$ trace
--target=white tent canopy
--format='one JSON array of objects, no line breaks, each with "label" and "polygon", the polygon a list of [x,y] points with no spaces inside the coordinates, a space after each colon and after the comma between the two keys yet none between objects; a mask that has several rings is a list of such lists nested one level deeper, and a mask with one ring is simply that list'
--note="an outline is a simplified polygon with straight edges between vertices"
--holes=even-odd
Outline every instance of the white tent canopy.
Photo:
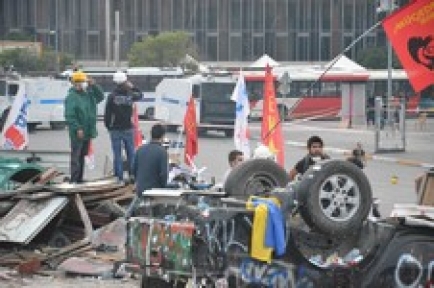
[{"label": "white tent canopy", "polygon": [[268,65],[267,64],[271,67],[279,66],[280,64],[270,57],[269,55],[265,54],[262,56],[248,67],[257,68],[264,68]]},{"label": "white tent canopy", "polygon": [[[339,58],[339,60],[335,63],[334,63],[331,69],[334,70],[356,71],[366,71],[366,68],[353,61],[344,55]],[[326,64],[326,67],[330,67],[330,66],[334,60],[333,60]]]}]

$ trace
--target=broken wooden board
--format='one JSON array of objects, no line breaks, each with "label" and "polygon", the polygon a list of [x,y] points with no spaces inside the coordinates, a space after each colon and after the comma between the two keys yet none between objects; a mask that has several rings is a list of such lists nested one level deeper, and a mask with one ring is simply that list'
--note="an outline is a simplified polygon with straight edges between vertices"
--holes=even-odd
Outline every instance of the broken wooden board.
[{"label": "broken wooden board", "polygon": [[79,184],[73,184],[64,182],[64,183],[50,185],[46,187],[51,191],[58,193],[69,194],[82,193],[99,192],[103,192],[108,190],[112,190],[123,187],[124,185],[118,183],[116,178],[112,177],[112,178],[105,179],[92,181]]},{"label": "broken wooden board", "polygon": [[0,220],[0,242],[11,242],[23,244],[28,244],[68,203],[68,198],[63,196],[59,196],[48,199],[37,201],[32,201],[25,199],[20,200],[9,212],[5,217]]}]

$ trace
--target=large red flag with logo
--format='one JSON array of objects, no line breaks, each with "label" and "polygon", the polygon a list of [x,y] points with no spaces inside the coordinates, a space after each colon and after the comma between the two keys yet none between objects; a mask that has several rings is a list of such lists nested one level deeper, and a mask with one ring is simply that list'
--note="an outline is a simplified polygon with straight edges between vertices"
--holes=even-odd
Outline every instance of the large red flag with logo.
[{"label": "large red flag with logo", "polygon": [[284,168],[284,145],[283,140],[282,129],[278,111],[277,107],[274,83],[274,78],[272,74],[270,66],[267,65],[266,70],[264,86],[263,114],[261,132],[262,140],[263,144],[269,148],[277,157],[277,162]]},{"label": "large red flag with logo", "polygon": [[407,74],[410,82],[416,92],[420,91],[434,83],[434,1],[430,0],[417,0],[412,2],[396,12],[387,17],[382,23],[388,38],[391,43]]},{"label": "large red flag with logo", "polygon": [[197,127],[196,118],[195,105],[193,97],[191,97],[188,103],[187,110],[184,119],[184,127],[186,136],[185,153],[184,152],[185,163],[190,166],[192,166],[194,157],[198,154],[198,148]]}]

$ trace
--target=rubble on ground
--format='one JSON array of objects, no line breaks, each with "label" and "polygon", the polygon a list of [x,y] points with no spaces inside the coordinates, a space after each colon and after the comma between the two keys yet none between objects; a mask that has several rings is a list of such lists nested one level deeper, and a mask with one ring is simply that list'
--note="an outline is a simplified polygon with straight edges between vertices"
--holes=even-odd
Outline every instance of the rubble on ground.
[{"label": "rubble on ground", "polygon": [[17,172],[1,179],[3,186],[0,185],[0,281],[9,283],[9,287],[18,287],[29,284],[29,277],[48,277],[55,278],[71,276],[76,277],[92,277],[98,279],[110,279],[114,277],[131,277],[135,275],[113,271],[125,258],[126,223],[124,219],[125,208],[131,201],[134,195],[132,185],[119,184],[114,178],[106,178],[80,184],[69,184],[62,173],[53,168],[37,169],[30,170],[14,168]]}]

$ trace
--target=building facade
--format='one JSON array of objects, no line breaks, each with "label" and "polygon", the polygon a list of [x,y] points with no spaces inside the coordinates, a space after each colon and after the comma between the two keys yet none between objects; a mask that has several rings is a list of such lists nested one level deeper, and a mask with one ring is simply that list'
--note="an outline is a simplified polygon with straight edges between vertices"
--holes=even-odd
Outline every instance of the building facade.
[{"label": "building facade", "polygon": [[[106,60],[106,26],[110,25],[110,44],[113,40],[115,27],[114,14],[116,9],[120,14],[120,59],[124,61],[132,44],[148,36],[167,31],[183,30],[190,34],[199,49],[200,61],[251,61],[266,53],[278,61],[328,61],[338,54],[355,39],[378,21],[379,16],[376,12],[377,0],[72,0],[0,0],[0,37],[15,32],[25,32],[44,44],[62,52],[70,53],[80,60]],[[354,59],[359,50],[372,46],[385,45],[384,33],[381,26],[357,43],[347,54]],[[106,8],[110,11],[109,21],[106,23]]]}]

